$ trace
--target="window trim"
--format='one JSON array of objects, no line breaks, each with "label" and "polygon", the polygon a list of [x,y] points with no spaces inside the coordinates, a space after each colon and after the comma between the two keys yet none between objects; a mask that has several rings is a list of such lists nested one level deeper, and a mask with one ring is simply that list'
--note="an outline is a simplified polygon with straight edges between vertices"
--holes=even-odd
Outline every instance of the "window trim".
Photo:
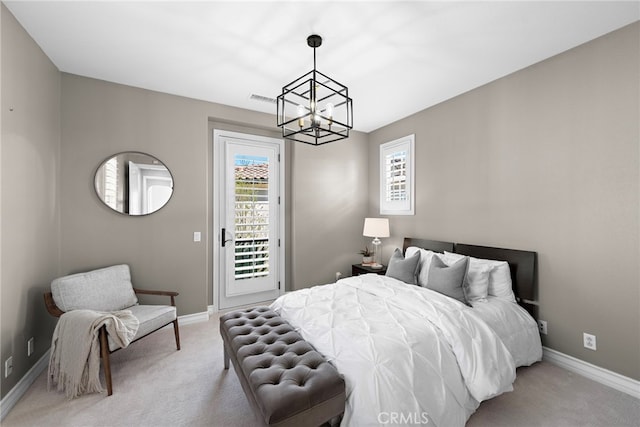
[{"label": "window trim", "polygon": [[[379,168],[380,182],[379,195],[380,215],[415,215],[415,154],[415,133],[407,136],[380,145],[379,162]],[[399,151],[406,151],[406,159],[405,163],[406,167],[406,193],[407,199],[399,201],[386,201],[386,194],[387,181],[386,176],[386,158],[391,154]]]}]

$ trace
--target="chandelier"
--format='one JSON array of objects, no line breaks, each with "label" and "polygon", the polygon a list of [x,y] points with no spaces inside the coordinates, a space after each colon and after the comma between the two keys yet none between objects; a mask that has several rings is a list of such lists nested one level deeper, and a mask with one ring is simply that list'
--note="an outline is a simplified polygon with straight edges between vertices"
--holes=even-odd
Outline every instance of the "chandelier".
[{"label": "chandelier", "polygon": [[322,38],[318,35],[310,35],[307,39],[308,46],[313,48],[313,70],[307,73],[282,88],[282,94],[277,97],[277,125],[282,128],[282,137],[317,146],[347,138],[353,126],[352,100],[348,95],[348,88],[316,70],[316,50],[322,43]]}]

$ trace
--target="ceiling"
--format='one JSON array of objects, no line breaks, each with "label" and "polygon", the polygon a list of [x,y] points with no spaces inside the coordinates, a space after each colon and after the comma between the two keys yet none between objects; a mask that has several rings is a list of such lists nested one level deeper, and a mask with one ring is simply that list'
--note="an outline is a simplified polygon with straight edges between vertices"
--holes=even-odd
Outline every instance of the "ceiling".
[{"label": "ceiling", "polygon": [[368,132],[591,40],[640,19],[640,2],[582,1],[493,2],[425,1],[400,2],[382,1],[254,1],[139,2],[89,1],[5,1],[6,5],[25,29],[61,71],[147,89],[275,114],[275,104],[249,99],[252,94],[275,98],[284,86],[313,67],[313,50],[306,45],[306,37],[316,32],[325,40],[317,52],[317,69],[349,87],[354,107],[354,129]]}]

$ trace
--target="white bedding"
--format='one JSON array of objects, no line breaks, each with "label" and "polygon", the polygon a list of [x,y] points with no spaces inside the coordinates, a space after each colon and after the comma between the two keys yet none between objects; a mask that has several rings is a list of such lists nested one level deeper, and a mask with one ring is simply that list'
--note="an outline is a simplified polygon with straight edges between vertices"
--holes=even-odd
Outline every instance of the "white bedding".
[{"label": "white bedding", "polygon": [[[347,400],[342,426],[366,426],[385,425],[395,418],[395,424],[428,424],[442,427],[462,426],[482,401],[512,389],[516,366],[513,358],[498,334],[469,307],[455,300],[425,288],[409,285],[389,277],[369,274],[347,278],[333,284],[313,287],[285,294],[272,303],[272,308],[290,323],[345,376]],[[485,307],[482,312],[486,317],[498,319],[498,315]]]},{"label": "white bedding", "polygon": [[537,322],[519,305],[500,298],[489,296],[486,301],[472,302],[474,312],[480,317],[495,331],[512,355],[516,367],[527,366],[541,360],[543,354]]}]

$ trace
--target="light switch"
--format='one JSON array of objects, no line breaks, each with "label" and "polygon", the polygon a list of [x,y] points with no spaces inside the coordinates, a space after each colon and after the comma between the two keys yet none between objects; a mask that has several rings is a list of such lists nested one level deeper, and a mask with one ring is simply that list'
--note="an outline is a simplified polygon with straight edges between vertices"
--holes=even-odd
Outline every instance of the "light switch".
[{"label": "light switch", "polygon": [[194,232],[193,235],[193,241],[196,242],[200,242],[201,240],[201,232]]}]

